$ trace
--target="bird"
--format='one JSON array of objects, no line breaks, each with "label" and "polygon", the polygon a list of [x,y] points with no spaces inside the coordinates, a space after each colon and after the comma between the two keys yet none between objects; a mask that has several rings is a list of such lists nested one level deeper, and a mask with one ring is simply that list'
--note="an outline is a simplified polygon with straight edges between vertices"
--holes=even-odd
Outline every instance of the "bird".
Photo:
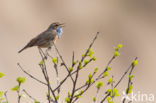
[{"label": "bird", "polygon": [[56,43],[57,40],[61,37],[63,32],[62,28],[64,27],[64,23],[54,22],[51,24],[50,25],[45,31],[44,31],[29,41],[26,46],[19,51],[17,52],[20,53],[24,50],[28,48],[36,46],[40,48],[52,48],[50,47],[54,44],[52,43]]}]

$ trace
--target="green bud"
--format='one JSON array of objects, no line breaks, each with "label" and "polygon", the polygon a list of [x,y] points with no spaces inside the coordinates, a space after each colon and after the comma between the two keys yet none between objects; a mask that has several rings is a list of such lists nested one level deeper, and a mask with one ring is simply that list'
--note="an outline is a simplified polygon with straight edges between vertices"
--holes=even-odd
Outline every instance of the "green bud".
[{"label": "green bud", "polygon": [[115,88],[113,88],[113,95],[115,96],[119,96],[118,90]]},{"label": "green bud", "polygon": [[88,76],[89,80],[90,79],[92,78],[92,74],[90,73]]},{"label": "green bud", "polygon": [[94,73],[97,73],[98,69],[97,66],[94,70]]},{"label": "green bud", "polygon": [[89,62],[90,61],[85,59],[84,61],[84,65],[87,65]]},{"label": "green bud", "polygon": [[73,61],[73,65],[74,65],[78,62],[75,61]]},{"label": "green bud", "polygon": [[104,77],[109,76],[109,75],[108,71],[105,71],[104,73]]},{"label": "green bud", "polygon": [[93,61],[97,61],[95,60],[98,58],[94,57],[92,59]]},{"label": "green bud", "polygon": [[65,100],[66,103],[69,103],[70,101],[69,97],[66,97]]},{"label": "green bud", "polygon": [[56,64],[57,64],[57,58],[55,57],[53,57],[52,60],[53,63]]},{"label": "green bud", "polygon": [[107,67],[107,70],[111,70],[112,68],[111,67]]},{"label": "green bud", "polygon": [[132,92],[133,86],[132,85],[128,85],[130,86],[126,89],[126,93],[130,94]]},{"label": "green bud", "polygon": [[112,83],[113,82],[113,78],[112,77],[108,79],[108,84]]},{"label": "green bud", "polygon": [[103,82],[97,82],[96,85],[97,88],[99,89],[103,86]]},{"label": "green bud", "polygon": [[84,54],[80,55],[83,57],[86,55]]},{"label": "green bud", "polygon": [[68,97],[71,97],[71,93],[69,91],[68,93]]},{"label": "green bud", "polygon": [[68,68],[69,72],[72,72],[74,70],[72,69],[74,68],[70,67]]},{"label": "green bud", "polygon": [[92,57],[92,56],[94,53],[92,49],[93,48],[90,48],[88,54],[86,55],[91,57]]},{"label": "green bud", "polygon": [[19,83],[24,83],[26,79],[24,78],[26,77],[19,77],[15,80]]},{"label": "green bud", "polygon": [[134,79],[134,75],[129,75],[130,82],[132,79],[133,77]]},{"label": "green bud", "polygon": [[35,100],[35,102],[33,103],[39,103],[39,101]]},{"label": "green bud", "polygon": [[114,52],[114,57],[116,57],[120,56],[120,53],[117,51]]},{"label": "green bud", "polygon": [[96,101],[96,97],[93,97],[93,101],[95,102]]},{"label": "green bud", "polygon": [[112,89],[108,89],[106,93],[107,93],[107,94],[112,92]]},{"label": "green bud", "polygon": [[0,78],[1,78],[6,75],[0,72]]},{"label": "green bud", "polygon": [[14,86],[11,90],[13,91],[17,91],[19,88],[19,86],[18,85]]},{"label": "green bud", "polygon": [[56,97],[56,99],[57,101],[60,97],[58,94]]},{"label": "green bud", "polygon": [[138,63],[137,59],[136,61],[135,59],[132,63],[133,66],[136,66]]},{"label": "green bud", "polygon": [[113,99],[109,96],[107,98],[108,103],[109,102]]},{"label": "green bud", "polygon": [[2,91],[0,91],[0,96],[1,98],[4,94],[4,92]]},{"label": "green bud", "polygon": [[41,60],[39,64],[39,65],[43,65],[43,60]]},{"label": "green bud", "polygon": [[90,80],[89,78],[86,82],[86,84],[90,84],[93,83],[94,79],[92,77]]},{"label": "green bud", "polygon": [[118,44],[117,48],[119,49],[123,47],[123,45],[122,44]]}]

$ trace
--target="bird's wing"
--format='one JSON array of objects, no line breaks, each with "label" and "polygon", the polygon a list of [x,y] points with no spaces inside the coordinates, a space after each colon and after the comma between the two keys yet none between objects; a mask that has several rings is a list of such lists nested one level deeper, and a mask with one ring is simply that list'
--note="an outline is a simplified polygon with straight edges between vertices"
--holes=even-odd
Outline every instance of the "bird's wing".
[{"label": "bird's wing", "polygon": [[40,34],[36,37],[37,41],[36,42],[37,45],[41,45],[46,43],[50,41],[54,41],[57,34],[57,32],[53,31],[46,31]]}]

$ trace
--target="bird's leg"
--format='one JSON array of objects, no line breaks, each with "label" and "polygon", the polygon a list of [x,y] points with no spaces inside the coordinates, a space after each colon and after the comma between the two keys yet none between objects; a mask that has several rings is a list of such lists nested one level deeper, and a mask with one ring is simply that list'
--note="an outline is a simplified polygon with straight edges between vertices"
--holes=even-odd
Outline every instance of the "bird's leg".
[{"label": "bird's leg", "polygon": [[48,51],[52,49],[52,47],[48,47],[46,50],[46,56],[48,56],[52,58],[52,57],[49,53]]},{"label": "bird's leg", "polygon": [[46,55],[40,47],[38,47],[39,51],[41,51],[44,57],[43,59],[47,59],[47,56]]}]

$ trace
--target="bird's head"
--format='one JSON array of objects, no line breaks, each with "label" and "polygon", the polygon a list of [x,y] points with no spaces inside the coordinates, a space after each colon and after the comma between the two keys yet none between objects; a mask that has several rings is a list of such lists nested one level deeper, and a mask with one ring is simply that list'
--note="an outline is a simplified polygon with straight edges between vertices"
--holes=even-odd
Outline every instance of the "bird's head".
[{"label": "bird's head", "polygon": [[55,22],[51,24],[48,29],[50,29],[57,30],[59,26],[59,28],[60,28],[64,27],[64,23]]},{"label": "bird's head", "polygon": [[53,23],[49,26],[48,30],[56,30],[57,32],[58,38],[60,38],[63,32],[62,27],[64,27],[64,23],[55,22]]}]

